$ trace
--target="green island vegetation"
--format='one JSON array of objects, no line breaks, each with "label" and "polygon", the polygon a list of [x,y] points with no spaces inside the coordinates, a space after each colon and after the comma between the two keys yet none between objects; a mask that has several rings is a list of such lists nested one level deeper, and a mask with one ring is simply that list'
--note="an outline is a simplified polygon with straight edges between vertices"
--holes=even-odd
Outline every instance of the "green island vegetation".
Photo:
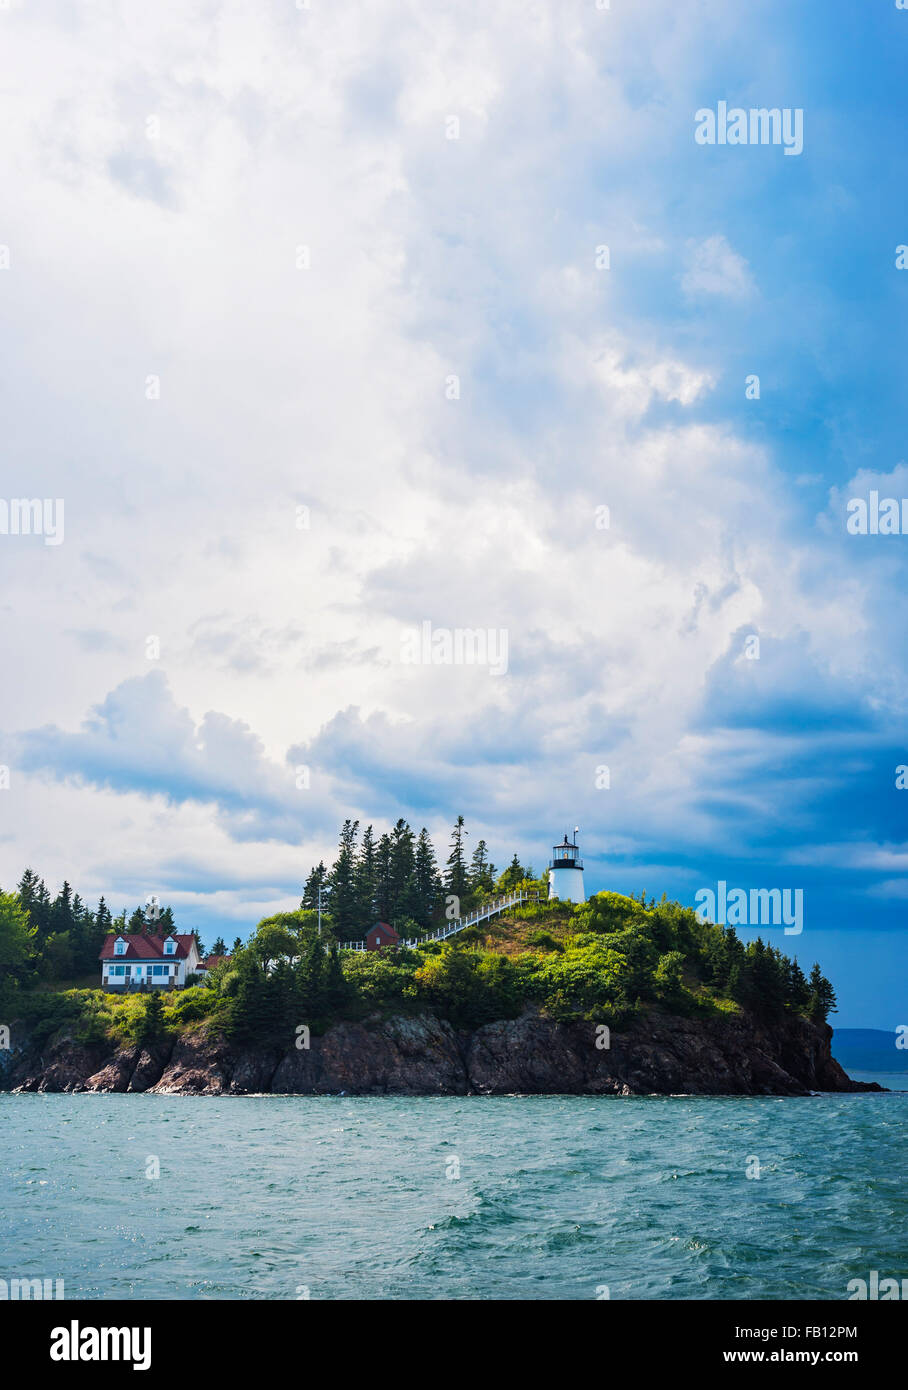
[{"label": "green island vegetation", "polygon": [[[288,1045],[302,1022],[317,1034],[337,1022],[430,1012],[464,1030],[517,1015],[530,1006],[559,1021],[586,1019],[621,1027],[650,1010],[695,1018],[731,1014],[742,1009],[768,1019],[794,1014],[822,1023],[835,1008],[835,993],[816,963],[806,977],[798,964],[758,938],[745,945],[733,929],[709,924],[680,902],[600,892],[581,905],[546,900],[547,884],[514,856],[506,871],[498,875],[481,840],[467,862],[463,816],[458,816],[443,872],[425,829],[417,837],[403,819],[376,841],[370,825],[358,845],[358,822],[345,821],[335,864],[314,866],[306,881],[299,908],[268,916],[199,982],[177,989],[109,993],[99,988],[98,954],[107,933],[180,931],[168,906],[152,922],[143,908],[113,916],[103,897],[93,913],[66,882],[54,900],[37,874],[28,868],[14,892],[0,892],[0,1020],[21,1019],[39,1044],[67,1025],[80,1043],[159,1043],[190,1027],[207,1026],[240,1045]],[[541,897],[446,939],[373,951],[342,950],[343,942],[361,940],[375,919],[389,922],[410,940],[494,897],[518,888],[539,892]],[[226,956],[225,941],[218,937],[211,954]]]}]

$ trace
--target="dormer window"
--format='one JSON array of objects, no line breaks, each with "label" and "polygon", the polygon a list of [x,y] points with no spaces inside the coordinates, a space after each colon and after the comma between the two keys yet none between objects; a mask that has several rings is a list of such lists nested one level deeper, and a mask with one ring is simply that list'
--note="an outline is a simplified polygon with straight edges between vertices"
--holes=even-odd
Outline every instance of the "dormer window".
[{"label": "dormer window", "polygon": [[114,951],[116,955],[121,956],[125,954],[127,949],[127,942],[122,938],[118,938],[115,943]]},{"label": "dormer window", "polygon": [[168,938],[165,942],[164,949],[165,955],[173,955],[176,948],[176,943],[172,938]]}]

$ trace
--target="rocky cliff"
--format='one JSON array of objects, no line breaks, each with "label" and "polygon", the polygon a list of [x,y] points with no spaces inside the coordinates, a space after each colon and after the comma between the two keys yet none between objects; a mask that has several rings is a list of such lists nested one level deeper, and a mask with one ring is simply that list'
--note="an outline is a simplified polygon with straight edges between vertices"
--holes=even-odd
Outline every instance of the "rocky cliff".
[{"label": "rocky cliff", "polygon": [[831,1028],[792,1017],[766,1024],[744,1014],[702,1021],[653,1014],[612,1037],[605,1048],[593,1023],[560,1024],[531,1012],[464,1033],[430,1016],[337,1024],[303,1049],[237,1047],[199,1027],[166,1044],[122,1048],[78,1045],[65,1031],[37,1049],[20,1029],[12,1028],[12,1051],[0,1054],[0,1089],[49,1092],[146,1092],[201,1095],[286,1094],[444,1095],[533,1093],[625,1095],[658,1094],[806,1095],[811,1091],[880,1090],[879,1086],[852,1082],[830,1054]]}]

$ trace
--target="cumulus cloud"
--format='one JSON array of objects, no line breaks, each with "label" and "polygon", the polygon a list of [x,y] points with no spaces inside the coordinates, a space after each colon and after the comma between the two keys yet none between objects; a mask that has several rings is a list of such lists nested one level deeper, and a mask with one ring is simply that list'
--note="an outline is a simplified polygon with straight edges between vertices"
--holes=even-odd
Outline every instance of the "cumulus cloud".
[{"label": "cumulus cloud", "polygon": [[[892,837],[889,810],[855,794],[853,763],[865,759],[866,787],[883,774],[887,733],[903,707],[904,639],[892,636],[881,664],[886,608],[880,569],[900,562],[850,550],[833,520],[840,496],[818,520],[786,471],[780,410],[756,411],[742,399],[744,372],[776,362],[787,345],[778,323],[809,323],[824,372],[841,328],[834,314],[800,315],[803,269],[727,212],[729,185],[748,188],[748,210],[770,177],[768,163],[721,165],[695,145],[689,115],[739,42],[742,23],[721,1],[678,7],[669,0],[599,11],[584,2],[154,5],[131,27],[101,7],[23,6],[3,19],[10,57],[0,175],[7,190],[5,328],[15,345],[4,382],[10,485],[16,495],[66,497],[67,537],[63,547],[0,544],[6,666],[3,745],[13,772],[3,846],[5,880],[26,862],[101,888],[182,893],[191,910],[253,918],[261,904],[292,905],[309,864],[330,853],[336,827],[347,814],[385,824],[404,813],[443,840],[452,815],[467,812],[499,856],[517,850],[538,866],[552,834],[579,821],[600,883],[687,889],[721,845],[724,853],[774,861],[827,842],[850,786],[867,835]],[[494,628],[508,632],[509,669],[404,666],[400,634],[409,624]],[[815,718],[842,736],[834,756],[818,740],[804,751],[802,729]],[[755,82],[779,78],[777,54],[754,44]],[[763,639],[762,663],[740,665],[740,640],[753,630]],[[744,348],[721,315],[750,315]],[[794,476],[814,476],[822,461],[797,459]],[[295,788],[295,767],[311,767],[312,787]],[[596,790],[596,768],[608,765],[608,793]],[[777,250],[769,284],[761,244]],[[610,246],[610,269],[597,266],[597,247]]]},{"label": "cumulus cloud", "polygon": [[292,768],[279,768],[266,759],[260,738],[243,722],[210,710],[197,725],[187,708],[177,705],[161,671],[124,681],[93,709],[78,731],[68,731],[53,725],[24,732],[11,741],[13,759],[21,773],[40,773],[58,780],[72,780],[83,786],[164,798],[169,803],[213,803],[232,838],[298,840],[321,799],[308,796],[311,786],[308,776],[298,787]]},{"label": "cumulus cloud", "polygon": [[715,234],[698,243],[689,242],[687,252],[687,267],[681,278],[681,287],[689,296],[712,295],[737,300],[749,299],[755,292],[756,286],[747,261],[732,249],[724,235]]}]

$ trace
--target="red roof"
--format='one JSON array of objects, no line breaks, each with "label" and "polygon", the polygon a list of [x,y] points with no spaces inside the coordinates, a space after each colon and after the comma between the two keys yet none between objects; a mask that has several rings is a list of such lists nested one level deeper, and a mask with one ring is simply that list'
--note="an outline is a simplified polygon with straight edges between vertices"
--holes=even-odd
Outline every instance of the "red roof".
[{"label": "red roof", "polygon": [[220,964],[231,959],[230,955],[208,955],[202,963],[207,969],[214,969]]},{"label": "red roof", "polygon": [[106,936],[98,959],[137,960],[179,959],[188,957],[194,938],[192,934],[172,934],[177,946],[174,951],[165,956],[164,943],[171,938],[143,933],[125,934],[123,938],[127,944],[127,950],[119,954],[115,953],[115,942],[120,939],[116,933],[110,933]]},{"label": "red roof", "polygon": [[377,932],[385,936],[390,940],[400,940],[399,935],[395,929],[387,923],[379,921],[375,923],[369,929],[367,933],[367,938]]}]

